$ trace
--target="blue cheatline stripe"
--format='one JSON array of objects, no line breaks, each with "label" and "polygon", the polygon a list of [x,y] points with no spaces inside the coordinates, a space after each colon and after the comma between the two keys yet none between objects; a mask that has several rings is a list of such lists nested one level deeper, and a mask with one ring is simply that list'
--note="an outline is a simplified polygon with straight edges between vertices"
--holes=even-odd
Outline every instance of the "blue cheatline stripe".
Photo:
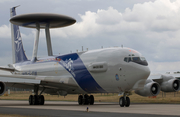
[{"label": "blue cheatline stripe", "polygon": [[74,78],[80,87],[85,91],[89,93],[95,93],[102,92],[106,92],[94,79],[89,72],[78,55],[79,54],[74,53],[73,54],[63,55],[65,56],[60,56],[56,57],[57,61],[59,61],[59,65],[60,63]]}]

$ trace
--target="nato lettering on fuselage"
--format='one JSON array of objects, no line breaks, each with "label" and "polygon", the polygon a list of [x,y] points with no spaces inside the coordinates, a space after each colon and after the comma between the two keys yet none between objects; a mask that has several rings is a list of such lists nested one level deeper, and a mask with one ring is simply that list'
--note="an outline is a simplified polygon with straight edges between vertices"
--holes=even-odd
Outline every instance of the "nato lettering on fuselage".
[{"label": "nato lettering on fuselage", "polygon": [[35,71],[31,71],[27,72],[23,72],[22,75],[37,75],[37,72]]}]

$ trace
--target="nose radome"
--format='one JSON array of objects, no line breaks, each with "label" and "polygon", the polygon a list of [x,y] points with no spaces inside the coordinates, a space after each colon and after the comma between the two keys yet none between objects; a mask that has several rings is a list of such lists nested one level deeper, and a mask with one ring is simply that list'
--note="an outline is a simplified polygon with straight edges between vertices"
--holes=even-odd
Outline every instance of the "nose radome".
[{"label": "nose radome", "polygon": [[150,70],[148,66],[147,65],[144,69],[143,67],[141,74],[144,79],[147,79],[148,78],[150,74]]}]

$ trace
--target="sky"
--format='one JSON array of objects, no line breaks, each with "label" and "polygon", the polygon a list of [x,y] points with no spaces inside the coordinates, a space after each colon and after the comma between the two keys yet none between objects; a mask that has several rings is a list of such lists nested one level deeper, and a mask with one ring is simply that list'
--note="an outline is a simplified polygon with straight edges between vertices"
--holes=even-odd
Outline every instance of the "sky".
[{"label": "sky", "polygon": [[[37,13],[54,13],[67,15],[76,19],[76,23],[74,25],[63,28],[53,29],[50,30],[53,50],[53,54],[64,54],[72,52],[81,51],[82,46],[86,49],[91,50],[98,49],[102,47],[105,48],[124,45],[124,47],[128,47],[139,51],[147,60],[152,73],[164,73],[170,71],[180,71],[180,8],[180,0],[52,0],[33,0],[29,1],[19,0],[0,0],[0,65],[3,66],[12,63],[11,32],[9,18],[10,20],[10,8],[14,6],[22,5],[16,9],[16,14]],[[20,27],[21,34],[25,51],[29,59],[31,59],[35,34],[35,30],[22,27]],[[47,56],[47,51],[45,35],[45,31],[41,29],[38,51],[38,57],[43,57]]]}]

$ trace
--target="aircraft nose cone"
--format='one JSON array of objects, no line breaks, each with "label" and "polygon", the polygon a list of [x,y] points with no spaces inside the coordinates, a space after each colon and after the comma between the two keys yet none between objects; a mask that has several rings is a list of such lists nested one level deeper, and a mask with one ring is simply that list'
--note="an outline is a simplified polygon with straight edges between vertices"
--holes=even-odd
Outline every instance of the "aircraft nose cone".
[{"label": "aircraft nose cone", "polygon": [[147,79],[148,78],[150,74],[150,70],[148,66],[144,68],[143,67],[141,74],[141,76],[145,79]]}]

